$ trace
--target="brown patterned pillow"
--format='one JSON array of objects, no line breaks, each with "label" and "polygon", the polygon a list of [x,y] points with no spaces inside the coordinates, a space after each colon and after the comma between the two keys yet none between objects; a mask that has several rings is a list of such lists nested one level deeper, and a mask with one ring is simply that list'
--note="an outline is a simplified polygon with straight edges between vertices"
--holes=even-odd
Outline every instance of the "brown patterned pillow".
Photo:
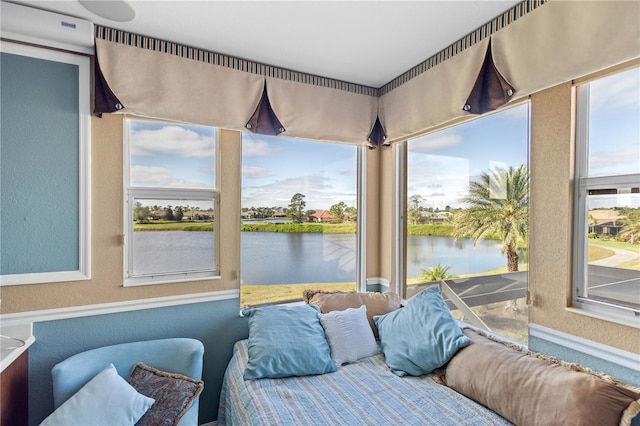
[{"label": "brown patterned pillow", "polygon": [[140,393],[155,400],[154,404],[136,424],[136,426],[175,426],[190,407],[195,399],[199,396],[204,387],[203,381],[193,379],[187,376],[175,373],[165,372],[148,366],[140,362],[134,366],[128,382]]},{"label": "brown patterned pillow", "polygon": [[348,308],[357,308],[366,305],[367,317],[370,325],[376,339],[379,339],[378,330],[373,320],[373,316],[385,314],[401,307],[401,300],[400,296],[394,293],[360,292],[328,292],[321,290],[304,290],[303,297],[305,303],[318,305],[322,313],[345,310]]},{"label": "brown patterned pillow", "polygon": [[535,353],[500,340],[484,333],[466,328],[462,331],[474,342],[456,353],[447,365],[443,376],[439,377],[441,383],[486,406],[515,424],[542,425],[629,425],[634,417],[640,412],[640,390],[622,383],[611,377],[575,364],[567,363]]}]

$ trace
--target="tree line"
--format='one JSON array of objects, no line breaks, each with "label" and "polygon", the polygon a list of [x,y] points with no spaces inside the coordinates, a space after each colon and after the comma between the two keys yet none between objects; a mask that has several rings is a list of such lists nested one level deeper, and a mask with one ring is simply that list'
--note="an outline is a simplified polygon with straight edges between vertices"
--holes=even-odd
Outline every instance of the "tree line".
[{"label": "tree line", "polygon": [[[251,212],[255,218],[273,218],[279,213],[283,214],[286,218],[295,223],[301,223],[312,220],[313,215],[319,212],[319,210],[311,209],[306,209],[305,195],[301,193],[296,193],[291,197],[290,204],[286,207],[261,207],[241,208],[244,214]],[[330,206],[328,210],[329,214],[327,217],[321,219],[322,222],[335,223],[343,223],[347,221],[355,221],[357,218],[357,209],[341,201]]]}]

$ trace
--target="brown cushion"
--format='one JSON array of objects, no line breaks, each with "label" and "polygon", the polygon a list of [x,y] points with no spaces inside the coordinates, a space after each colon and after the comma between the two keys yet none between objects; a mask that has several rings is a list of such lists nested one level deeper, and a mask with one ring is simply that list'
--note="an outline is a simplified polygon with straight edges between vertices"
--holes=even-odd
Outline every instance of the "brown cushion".
[{"label": "brown cushion", "polygon": [[203,381],[194,379],[184,375],[162,371],[148,366],[142,363],[137,363],[134,367],[128,382],[140,393],[148,397],[154,398],[155,402],[136,424],[136,426],[148,425],[161,426],[175,426],[190,407],[195,399],[200,395],[204,387]]},{"label": "brown cushion", "polygon": [[465,329],[463,333],[473,340],[473,344],[462,349],[451,359],[446,367],[443,380],[446,385],[493,410],[508,420],[519,425],[607,425],[630,424],[631,420],[640,410],[640,390],[624,384],[608,376],[596,373],[578,365],[561,362],[500,341],[470,329]]},{"label": "brown cushion", "polygon": [[344,310],[348,308],[358,308],[364,304],[366,307],[368,320],[376,338],[379,339],[378,330],[373,321],[373,316],[385,314],[401,307],[401,297],[393,293],[361,292],[327,292],[320,290],[304,290],[303,297],[305,303],[318,305],[322,313]]}]

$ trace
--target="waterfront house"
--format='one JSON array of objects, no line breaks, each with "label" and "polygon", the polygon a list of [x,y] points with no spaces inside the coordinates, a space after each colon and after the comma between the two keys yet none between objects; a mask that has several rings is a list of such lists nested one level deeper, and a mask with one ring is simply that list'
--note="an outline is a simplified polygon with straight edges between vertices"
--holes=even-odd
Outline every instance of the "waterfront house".
[{"label": "waterfront house", "polygon": [[[363,178],[357,217],[363,233],[358,290],[405,292],[404,238],[406,139],[465,122],[521,102],[530,104],[530,191],[528,301],[528,346],[533,350],[586,365],[640,385],[640,308],[597,303],[582,294],[583,266],[575,262],[586,221],[575,193],[588,192],[591,182],[582,176],[574,153],[585,150],[576,144],[577,92],[590,82],[640,65],[640,1],[573,2],[536,0],[496,2],[240,2],[130,2],[140,21],[123,22],[98,17],[75,2],[17,1],[1,1],[3,55],[33,55],[35,63],[15,61],[22,68],[10,78],[9,60],[2,59],[2,195],[18,193],[20,202],[2,200],[2,255],[1,334],[25,340],[30,347],[16,359],[3,354],[2,417],[16,414],[20,424],[38,425],[53,409],[50,370],[55,363],[85,349],[123,342],[180,336],[195,337],[205,344],[204,373],[205,389],[200,398],[200,423],[215,421],[222,378],[234,342],[248,335],[247,319],[239,316],[241,279],[240,214],[243,135],[278,135],[356,145]],[[126,204],[146,195],[124,181],[129,166],[124,142],[131,116],[217,126],[217,187],[194,190],[181,199],[205,198],[211,204],[195,215],[215,214],[216,246],[214,273],[150,284],[128,276]],[[361,81],[348,73],[358,50],[370,44],[355,28],[346,28],[342,45],[351,49],[332,70],[323,59],[286,52],[269,37],[295,38],[311,52],[339,27],[357,26],[361,20],[377,34],[399,34],[409,18],[421,15],[429,4],[435,7],[466,7],[444,14],[467,26],[450,41],[436,37],[447,29],[438,22],[413,26],[437,31],[413,40],[410,35],[374,55],[378,65],[370,66]],[[90,24],[89,36],[78,41],[78,50],[57,37],[60,18],[54,31],[46,32],[48,18],[30,6],[64,14],[65,29]],[[218,40],[231,42],[229,50],[216,49],[213,36],[206,45],[177,39],[194,29],[220,26],[229,32]],[[181,26],[177,15],[154,26],[141,25],[142,18],[155,20],[153,8],[195,8]],[[322,38],[305,40],[292,33],[305,27],[302,5],[307,4],[306,16],[322,24]],[[386,63],[406,64],[396,74],[378,83],[376,77]],[[432,38],[442,43],[417,61],[411,58]],[[38,125],[45,124],[40,136],[48,142],[39,148],[27,143]],[[243,35],[262,21],[269,30],[245,42]],[[638,169],[626,181],[606,180],[609,186],[627,188],[638,180]],[[45,108],[40,97],[70,81],[72,89],[51,95]],[[66,105],[78,90],[82,101],[74,109]],[[471,19],[491,7],[493,12],[480,23]],[[89,98],[95,93],[95,113],[89,118]],[[50,214],[46,221],[36,213],[45,205]],[[8,393],[9,372],[19,380]],[[69,110],[82,127],[67,123]],[[337,19],[340,25],[319,20],[318,15]],[[27,96],[7,90],[11,87],[23,87]],[[294,69],[305,61],[314,69]],[[271,16],[255,17],[256,9]],[[234,10],[232,4],[254,9]],[[209,7],[219,3],[220,14]]]},{"label": "waterfront house", "polygon": [[310,218],[315,222],[330,222],[333,217],[333,216],[329,211],[325,210],[320,210],[310,215]]}]

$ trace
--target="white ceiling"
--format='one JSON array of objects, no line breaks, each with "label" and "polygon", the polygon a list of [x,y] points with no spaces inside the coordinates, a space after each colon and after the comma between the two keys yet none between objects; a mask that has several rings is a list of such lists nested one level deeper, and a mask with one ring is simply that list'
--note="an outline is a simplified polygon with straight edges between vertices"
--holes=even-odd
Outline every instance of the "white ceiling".
[{"label": "white ceiling", "polygon": [[515,0],[365,1],[185,1],[132,0],[128,2],[136,12],[134,20],[127,22],[109,21],[90,12],[74,0],[11,0],[14,2],[86,19],[98,24],[276,66],[374,87],[379,87],[451,44],[521,1]]}]

